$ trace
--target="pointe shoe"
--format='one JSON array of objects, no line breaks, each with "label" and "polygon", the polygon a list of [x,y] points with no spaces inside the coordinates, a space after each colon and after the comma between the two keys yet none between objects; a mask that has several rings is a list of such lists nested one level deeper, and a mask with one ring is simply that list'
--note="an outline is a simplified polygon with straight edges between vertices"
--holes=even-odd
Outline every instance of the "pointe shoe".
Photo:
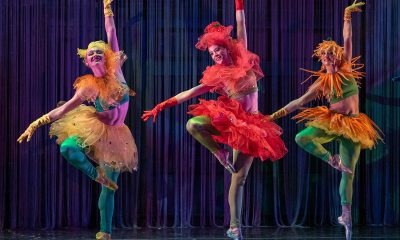
[{"label": "pointe shoe", "polygon": [[111,240],[111,235],[107,233],[102,232],[98,232],[96,235],[96,240]]},{"label": "pointe shoe", "polygon": [[229,152],[223,149],[219,150],[215,153],[214,154],[215,156],[218,160],[224,167],[230,174],[236,173],[236,171],[234,167],[230,161],[228,160],[229,156]]},{"label": "pointe shoe", "polygon": [[103,169],[99,166],[96,168],[98,174],[96,179],[94,180],[97,182],[111,190],[116,191],[118,189],[118,185],[106,176],[106,175]]},{"label": "pointe shoe", "polygon": [[350,240],[352,236],[352,223],[351,218],[347,216],[343,216],[343,213],[342,216],[338,217],[338,223],[345,227],[345,230],[346,240]]},{"label": "pointe shoe", "polygon": [[242,234],[241,233],[241,229],[237,227],[234,228],[230,227],[227,231],[227,233],[226,231],[227,237],[228,237],[235,240],[242,240],[243,238]]},{"label": "pointe shoe", "polygon": [[334,156],[330,157],[329,161],[328,159],[328,164],[334,168],[342,172],[349,173],[347,174],[351,174],[353,173],[351,169],[350,169],[344,165],[343,166],[342,160],[339,154],[335,154]]}]

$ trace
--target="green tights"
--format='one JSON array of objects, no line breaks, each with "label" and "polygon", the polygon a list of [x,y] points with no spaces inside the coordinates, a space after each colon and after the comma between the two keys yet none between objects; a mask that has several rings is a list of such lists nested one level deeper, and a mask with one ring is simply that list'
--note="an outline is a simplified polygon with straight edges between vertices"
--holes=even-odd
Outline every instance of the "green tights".
[{"label": "green tights", "polygon": [[352,200],[353,188],[353,182],[355,170],[356,165],[358,161],[361,149],[361,144],[352,141],[346,138],[328,134],[324,131],[318,128],[314,127],[308,127],[297,134],[295,139],[297,144],[302,148],[312,155],[321,159],[327,162],[331,156],[331,154],[328,150],[324,148],[322,144],[330,142],[336,139],[340,141],[339,153],[342,159],[343,164],[348,167],[353,171],[353,174],[342,173],[341,181],[340,183],[339,192],[341,200],[341,205],[351,205]]},{"label": "green tights", "polygon": [[[61,153],[66,160],[73,166],[81,171],[88,176],[93,180],[97,178],[97,170],[85,154],[84,150],[79,144],[79,139],[73,136],[68,138],[61,144],[60,149]],[[98,202],[98,206],[100,211],[100,231],[106,233],[111,234],[112,228],[112,220],[114,208],[114,191],[102,186],[102,188]],[[104,170],[106,175],[113,181],[116,182],[120,172],[115,170],[105,165],[100,165]]]}]

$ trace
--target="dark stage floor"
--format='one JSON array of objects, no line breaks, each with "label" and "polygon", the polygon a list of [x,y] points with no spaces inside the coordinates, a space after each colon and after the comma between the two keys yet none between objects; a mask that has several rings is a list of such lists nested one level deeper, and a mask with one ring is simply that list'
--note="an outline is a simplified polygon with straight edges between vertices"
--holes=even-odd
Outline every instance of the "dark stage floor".
[{"label": "dark stage floor", "polygon": [[[227,239],[224,235],[225,229],[219,228],[181,228],[159,229],[139,228],[130,230],[116,230],[113,234],[113,239],[181,239]],[[342,228],[338,227],[289,228],[282,228],[265,227],[261,228],[244,228],[245,239],[344,239],[344,232]],[[94,239],[95,231],[83,230],[75,230],[41,231],[16,231],[6,230],[0,233],[0,239]],[[354,232],[353,239],[400,239],[400,227],[355,227]]]}]

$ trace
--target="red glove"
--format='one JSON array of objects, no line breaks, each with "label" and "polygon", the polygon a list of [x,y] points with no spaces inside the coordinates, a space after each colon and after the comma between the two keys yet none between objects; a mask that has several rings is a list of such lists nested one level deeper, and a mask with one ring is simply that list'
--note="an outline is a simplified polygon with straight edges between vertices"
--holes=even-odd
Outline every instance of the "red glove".
[{"label": "red glove", "polygon": [[235,6],[237,11],[240,10],[244,10],[244,0],[235,0]]},{"label": "red glove", "polygon": [[153,122],[157,121],[156,120],[156,117],[160,112],[166,108],[172,107],[177,105],[178,103],[177,99],[174,97],[171,98],[155,106],[152,110],[148,111],[144,111],[144,113],[141,118],[142,118],[143,121],[147,121],[152,115],[153,117]]}]

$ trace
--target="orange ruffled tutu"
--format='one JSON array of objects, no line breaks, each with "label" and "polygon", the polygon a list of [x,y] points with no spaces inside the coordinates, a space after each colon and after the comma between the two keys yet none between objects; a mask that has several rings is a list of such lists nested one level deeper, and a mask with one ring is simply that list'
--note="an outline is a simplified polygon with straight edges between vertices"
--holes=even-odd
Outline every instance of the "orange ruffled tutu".
[{"label": "orange ruffled tutu", "polygon": [[201,99],[199,104],[190,105],[188,114],[196,116],[209,116],[212,126],[220,132],[219,136],[214,135],[213,137],[216,141],[230,146],[246,154],[266,160],[268,158],[275,161],[283,157],[287,152],[285,145],[280,136],[282,133],[282,129],[274,123],[267,120],[264,115],[258,113],[256,114],[245,112],[238,101],[221,95],[217,100],[208,100]]},{"label": "orange ruffled tutu", "polygon": [[136,170],[138,162],[137,148],[133,137],[130,130],[126,125],[118,126],[114,126],[106,125],[98,119],[95,108],[91,106],[81,105],[69,112],[62,118],[51,124],[49,136],[57,136],[57,143],[60,144],[69,137],[74,136],[78,136],[81,147],[85,149],[87,156],[98,164],[102,163],[121,171],[129,171]]},{"label": "orange ruffled tutu", "polygon": [[304,110],[292,118],[298,120],[298,122],[307,121],[305,126],[312,126],[321,129],[327,133],[330,134],[344,137],[351,140],[356,143],[361,143],[362,148],[373,148],[378,140],[384,142],[378,131],[382,133],[379,127],[365,114],[361,113],[357,116],[349,116],[332,111],[324,106],[319,106],[321,107],[309,108]]}]

